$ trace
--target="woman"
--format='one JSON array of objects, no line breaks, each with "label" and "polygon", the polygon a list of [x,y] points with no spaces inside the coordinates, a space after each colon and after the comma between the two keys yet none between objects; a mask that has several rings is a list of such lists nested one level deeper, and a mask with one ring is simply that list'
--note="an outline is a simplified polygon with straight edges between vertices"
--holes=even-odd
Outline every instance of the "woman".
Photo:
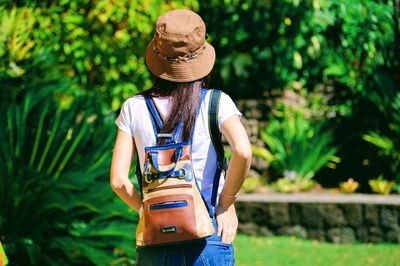
[{"label": "woman", "polygon": [[[158,18],[154,36],[146,51],[146,64],[156,80],[153,88],[126,100],[115,123],[119,128],[113,152],[110,177],[111,187],[119,197],[137,212],[141,213],[142,203],[140,196],[129,179],[128,175],[134,155],[137,151],[141,168],[144,163],[144,147],[157,145],[144,97],[152,97],[165,125],[161,133],[171,133],[180,121],[183,121],[182,140],[188,140],[193,131],[192,160],[197,184],[208,206],[210,207],[211,187],[216,167],[217,157],[209,135],[208,122],[208,107],[210,91],[205,91],[206,95],[202,102],[199,96],[207,85],[215,59],[214,48],[207,42],[204,21],[195,13],[188,10],[175,10],[166,13]],[[158,247],[145,247],[137,248],[137,265],[234,265],[233,244],[238,224],[234,203],[238,192],[250,167],[251,159],[251,151],[248,137],[240,120],[241,114],[229,96],[222,92],[218,114],[218,127],[227,140],[232,150],[232,156],[226,174],[226,179],[220,178],[214,222],[215,233],[204,240],[183,244]]]}]

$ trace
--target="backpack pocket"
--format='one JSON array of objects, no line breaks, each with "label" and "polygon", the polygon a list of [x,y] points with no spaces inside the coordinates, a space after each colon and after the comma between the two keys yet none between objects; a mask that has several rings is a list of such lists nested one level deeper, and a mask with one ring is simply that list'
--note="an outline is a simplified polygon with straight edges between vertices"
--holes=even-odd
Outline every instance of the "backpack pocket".
[{"label": "backpack pocket", "polygon": [[190,142],[184,142],[150,147],[146,147],[145,161],[141,183],[143,209],[136,232],[136,242],[137,246],[146,246],[165,245],[172,244],[199,239],[203,239],[213,234],[214,230],[206,204],[197,185],[191,161],[190,150]]},{"label": "backpack pocket", "polygon": [[165,209],[178,208],[184,207],[188,206],[188,205],[187,201],[171,201],[167,202],[164,202],[150,205],[149,209],[150,211],[155,210]]},{"label": "backpack pocket", "polygon": [[144,218],[145,222],[144,235],[144,242],[148,245],[150,245],[184,241],[196,238],[197,234],[196,220],[194,206],[193,197],[188,194],[176,194],[172,195],[167,195],[151,198],[144,202]]}]

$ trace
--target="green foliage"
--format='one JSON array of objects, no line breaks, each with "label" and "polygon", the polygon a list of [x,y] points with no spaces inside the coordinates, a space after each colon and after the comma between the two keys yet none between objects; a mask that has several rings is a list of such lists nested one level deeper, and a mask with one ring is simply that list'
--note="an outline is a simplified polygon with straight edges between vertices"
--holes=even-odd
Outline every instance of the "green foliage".
[{"label": "green foliage", "polygon": [[115,134],[113,126],[96,113],[96,103],[87,97],[79,97],[74,99],[70,106],[66,107],[58,99],[54,100],[54,93],[48,90],[33,93],[29,90],[21,100],[2,105],[0,120],[5,127],[0,131],[1,139],[8,140],[2,143],[0,154],[1,179],[0,184],[0,230],[7,254],[13,263],[21,265],[64,265],[79,264],[108,265],[118,261],[132,264],[134,249],[134,221],[136,216],[128,211],[128,207],[116,197],[110,188],[108,174],[111,154],[110,150]]},{"label": "green foliage", "polygon": [[74,80],[64,73],[69,69],[56,61],[57,56],[50,48],[41,46],[41,36],[34,35],[38,26],[48,27],[48,23],[38,24],[41,8],[22,7],[9,10],[0,9],[0,26],[0,75],[1,93],[0,121],[3,126],[0,130],[1,147],[0,153],[0,238],[10,261],[16,265],[62,265],[83,264],[87,265],[134,264],[134,236],[136,215],[112,192],[109,182],[109,170],[112,144],[115,137],[115,126],[109,116],[104,116],[101,109],[101,99],[79,89]]},{"label": "green foliage", "polygon": [[[33,34],[35,28],[38,24],[39,11],[29,7],[6,9],[0,7],[0,83],[1,93],[0,98],[1,102],[6,102],[14,99],[22,92],[28,88],[33,91],[37,91],[40,98],[40,90],[45,86],[48,90],[67,89],[73,90],[74,85],[71,81],[65,74],[66,68],[57,64],[54,56],[50,56],[51,52],[48,46],[41,46],[40,38]],[[43,26],[42,30],[50,23],[47,21],[43,21],[39,25]]]},{"label": "green foliage", "polygon": [[[316,110],[330,106],[329,112],[323,113],[322,117],[329,119],[329,126],[341,128],[335,132],[335,146],[341,147],[337,153],[343,160],[343,164],[330,176],[338,181],[345,176],[353,176],[367,180],[369,175],[375,175],[379,170],[380,160],[386,160],[382,154],[365,153],[371,148],[361,139],[363,135],[370,130],[379,134],[394,142],[398,135],[386,133],[386,125],[382,124],[380,115],[364,96],[377,90],[370,87],[379,72],[387,73],[385,80],[390,83],[399,84],[400,59],[399,18],[394,15],[399,12],[399,7],[395,5],[395,1],[317,1],[311,0],[297,1],[244,1],[229,0],[225,1],[209,1],[201,3],[199,11],[207,23],[209,35],[218,55],[213,77],[215,86],[226,89],[233,96],[239,98],[271,98],[285,90],[295,88],[294,84],[300,83],[310,92],[315,92],[321,88],[329,88],[329,92],[324,91],[320,94],[323,99],[328,99],[328,103],[315,104]],[[366,160],[374,163],[368,166],[359,163]],[[395,161],[392,168],[396,167]]]},{"label": "green foliage", "polygon": [[366,75],[373,72],[376,67],[386,64],[396,64],[392,54],[394,34],[392,17],[393,9],[392,2],[386,3],[379,1],[315,1],[311,0],[301,1],[229,1],[209,1],[201,4],[199,10],[207,23],[210,36],[217,49],[218,60],[216,67],[218,85],[241,97],[249,97],[248,90],[250,83],[254,95],[265,95],[265,91],[277,88],[284,88],[295,80],[305,82],[307,87],[313,88],[324,79],[335,77],[355,91],[362,90]]},{"label": "green foliage", "polygon": [[317,171],[318,171],[330,161],[334,160],[334,155],[338,149],[332,145],[333,137],[332,129],[326,128],[326,123],[322,121],[312,121],[306,118],[304,114],[299,110],[284,104],[278,104],[277,108],[276,117],[272,117],[267,123],[267,127],[260,132],[261,138],[266,144],[268,149],[273,155],[275,159],[271,164],[280,174],[290,179],[311,179]]},{"label": "green foliage", "polygon": [[247,177],[244,182],[241,189],[244,193],[253,193],[257,191],[262,185],[260,178],[254,177]]},{"label": "green foliage", "polygon": [[266,149],[265,148],[253,145],[251,145],[252,152],[253,156],[260,158],[269,163],[273,161],[275,159],[273,155]]},{"label": "green foliage", "polygon": [[352,178],[350,178],[345,182],[341,182],[339,185],[341,191],[345,193],[354,193],[357,189],[359,187],[359,183]]},{"label": "green foliage", "polygon": [[[27,71],[18,64],[33,49],[50,49],[56,56],[57,61],[52,64],[64,65],[66,75],[76,80],[78,87],[92,92],[103,100],[104,110],[108,110],[110,103],[114,111],[120,107],[123,100],[137,92],[149,87],[151,83],[151,79],[144,62],[145,49],[153,36],[154,24],[159,15],[171,9],[188,7],[197,8],[197,2],[192,0],[172,1],[135,1],[125,0],[109,2],[100,0],[92,1],[87,0],[69,1],[63,1],[52,2],[32,1],[24,7],[13,8],[11,3],[7,4],[0,4],[2,21],[0,33],[15,32],[14,37],[9,44],[11,58],[10,63],[4,61],[4,66],[8,72],[13,72],[16,77]],[[0,38],[0,57],[7,57],[6,39],[3,34]]]},{"label": "green foliage", "polygon": [[0,156],[1,177],[0,188],[0,231],[3,238],[7,254],[12,262],[23,265],[69,265],[79,263],[91,263],[95,265],[108,265],[122,258],[127,264],[134,253],[134,215],[128,211],[128,207],[113,194],[107,177],[111,154],[110,150],[115,133],[114,128],[95,112],[96,104],[87,97],[74,99],[69,107],[62,106],[62,102],[53,100],[54,94],[47,90],[34,93],[28,91],[21,101],[13,101],[2,106],[0,122],[8,126],[0,131],[1,139],[8,140],[2,144]]},{"label": "green foliage", "polygon": [[277,180],[277,181],[273,183],[273,187],[276,191],[285,193],[302,192],[310,191],[311,190],[315,187],[316,183],[314,180],[306,179],[291,179],[287,177],[283,178],[281,178]]},{"label": "green foliage", "polygon": [[391,192],[395,185],[395,182],[393,181],[389,181],[384,179],[382,175],[381,175],[376,179],[369,180],[369,184],[372,190],[376,193],[380,194],[387,195]]},{"label": "green foliage", "polygon": [[398,170],[400,166],[400,92],[397,85],[387,76],[389,74],[377,73],[373,83],[374,87],[366,91],[365,96],[376,106],[377,110],[381,113],[384,120],[382,121],[383,125],[381,130],[371,130],[363,135],[363,139],[375,146],[379,149],[379,155],[390,160],[391,170],[391,174],[396,181],[398,186],[400,187],[400,174]]},{"label": "green foliage", "polygon": [[362,92],[365,86],[366,77],[374,72],[379,66],[397,64],[392,59],[392,53],[394,36],[392,15],[393,11],[391,1],[387,4],[377,1],[343,1],[332,2],[327,8],[331,9],[335,13],[336,19],[335,24],[332,30],[337,29],[338,36],[334,36],[333,43],[336,47],[336,53],[328,52],[326,59],[330,66],[324,70],[324,76],[331,76],[338,77],[342,83],[347,85],[352,90]]}]

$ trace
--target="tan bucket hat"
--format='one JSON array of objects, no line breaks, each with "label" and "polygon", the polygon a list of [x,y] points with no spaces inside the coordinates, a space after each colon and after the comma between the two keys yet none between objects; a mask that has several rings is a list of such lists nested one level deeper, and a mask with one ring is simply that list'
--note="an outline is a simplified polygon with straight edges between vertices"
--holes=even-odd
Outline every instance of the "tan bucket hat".
[{"label": "tan bucket hat", "polygon": [[148,46],[146,52],[146,63],[150,71],[156,76],[166,80],[177,82],[188,82],[197,80],[203,78],[211,72],[215,61],[215,49],[206,40],[206,29],[205,24],[199,15],[192,11],[188,10],[173,10],[162,15],[157,19],[154,37]]}]

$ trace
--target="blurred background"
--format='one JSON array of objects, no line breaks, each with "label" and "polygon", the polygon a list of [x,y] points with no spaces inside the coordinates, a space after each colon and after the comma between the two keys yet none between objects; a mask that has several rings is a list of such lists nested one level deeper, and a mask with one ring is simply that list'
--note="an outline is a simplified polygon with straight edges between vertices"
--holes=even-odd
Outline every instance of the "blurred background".
[{"label": "blurred background", "polygon": [[[251,172],[242,192],[266,192],[331,191],[391,194],[400,193],[400,57],[399,0],[329,0],[241,1],[235,0],[213,1],[154,1],[110,0],[12,1],[2,0],[0,4],[0,122],[0,240],[12,265],[133,265],[135,259],[134,234],[137,217],[112,191],[109,185],[109,170],[113,144],[117,130],[114,121],[123,102],[136,93],[151,87],[151,77],[145,66],[144,57],[146,47],[153,35],[153,27],[158,16],[171,9],[188,8],[198,12],[206,23],[209,40],[216,49],[217,59],[210,86],[221,89],[232,96],[240,109],[253,146],[254,160]],[[131,179],[136,180],[132,170]]]}]

